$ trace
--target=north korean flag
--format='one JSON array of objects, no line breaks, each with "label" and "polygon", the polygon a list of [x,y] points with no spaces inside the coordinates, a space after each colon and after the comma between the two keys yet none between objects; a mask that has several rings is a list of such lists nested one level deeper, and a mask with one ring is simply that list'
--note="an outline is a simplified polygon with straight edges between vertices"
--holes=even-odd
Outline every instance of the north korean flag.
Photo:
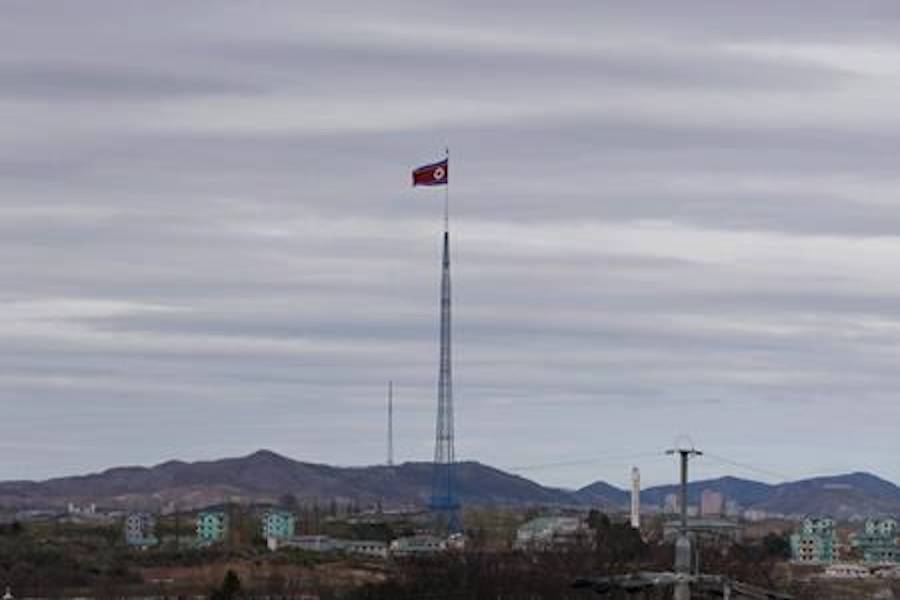
[{"label": "north korean flag", "polygon": [[448,158],[441,161],[420,167],[414,170],[412,174],[412,182],[413,186],[422,185],[428,186],[445,185],[448,183]]}]

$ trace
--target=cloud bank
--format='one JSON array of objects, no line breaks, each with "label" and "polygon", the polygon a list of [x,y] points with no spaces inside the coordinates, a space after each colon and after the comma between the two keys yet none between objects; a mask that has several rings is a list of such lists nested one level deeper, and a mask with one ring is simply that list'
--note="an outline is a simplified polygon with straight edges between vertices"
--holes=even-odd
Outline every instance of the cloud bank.
[{"label": "cloud bank", "polygon": [[762,470],[748,473],[711,460],[696,462],[699,476],[726,473],[767,479],[867,469],[900,481],[896,463],[900,342],[898,175],[900,76],[900,14],[893,2],[758,2],[739,6],[710,2],[595,2],[436,3],[274,2],[224,5],[203,0],[167,4],[114,0],[46,4],[15,0],[0,5],[0,201],[1,449],[0,478],[37,478],[130,463],[217,457],[268,447],[300,459],[343,464],[375,464],[385,455],[385,382],[396,381],[398,456],[428,461],[433,441],[441,191],[409,189],[409,169],[451,147],[458,454],[554,484],[575,486],[600,478],[623,486],[635,462],[651,484],[673,480],[675,465],[660,454],[680,433],[690,434],[699,446]]}]

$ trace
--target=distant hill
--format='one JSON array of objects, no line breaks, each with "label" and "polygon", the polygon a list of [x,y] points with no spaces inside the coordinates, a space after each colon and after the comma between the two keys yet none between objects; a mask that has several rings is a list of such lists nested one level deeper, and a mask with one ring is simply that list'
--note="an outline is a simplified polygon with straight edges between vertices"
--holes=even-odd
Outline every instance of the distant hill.
[{"label": "distant hill", "polygon": [[[380,502],[386,505],[426,505],[430,491],[432,471],[431,463],[406,463],[397,466],[339,467],[297,461],[263,449],[248,456],[196,462],[169,461],[152,467],[120,467],[89,475],[58,478],[40,482],[18,481],[0,482],[0,507],[63,507],[69,502],[94,502],[107,508],[157,508],[174,502],[184,509],[198,508],[232,500],[275,503],[288,492],[301,500],[329,501],[333,499],[365,505]],[[843,518],[858,515],[900,514],[900,487],[869,473],[859,473],[815,478],[773,485],[731,477],[692,482],[688,487],[690,503],[697,503],[703,490],[712,489],[739,503],[743,508],[754,508],[787,515],[828,514]],[[599,481],[572,492],[544,486],[521,477],[473,461],[457,464],[457,493],[465,505],[550,506],[591,506],[608,510],[627,508],[629,492]],[[675,485],[650,487],[640,493],[643,506],[659,506],[667,495],[678,491]]]},{"label": "distant hill", "polygon": [[[0,506],[63,506],[68,502],[93,502],[110,507],[155,507],[174,502],[185,508],[203,507],[229,500],[276,502],[283,494],[291,493],[301,500],[324,500],[337,499],[365,504],[379,502],[395,505],[405,504],[420,505],[427,503],[432,479],[431,463],[406,463],[393,467],[380,466],[344,468],[295,461],[264,449],[245,457],[188,463],[179,461],[170,461],[151,467],[131,467],[113,468],[97,474],[53,479],[41,482],[0,482]],[[526,479],[474,462],[460,462],[456,469],[456,490],[462,502],[472,505],[561,505],[576,502],[568,492],[539,485]]]},{"label": "distant hill", "polygon": [[[732,477],[727,477],[691,482],[688,486],[689,504],[698,504],[703,491],[708,489],[722,493],[726,498],[734,500],[743,508],[752,508],[785,515],[795,516],[828,514],[840,518],[894,514],[900,514],[900,488],[894,484],[871,474],[858,472],[844,475],[808,479],[774,485]],[[623,491],[618,495],[619,490],[602,482],[597,482],[574,492],[575,497],[585,502],[605,500],[624,505],[628,497]],[[649,488],[641,491],[641,503],[647,506],[660,506],[667,495],[679,493],[678,485],[666,485]]]},{"label": "distant hill", "polygon": [[847,517],[855,515],[897,514],[900,510],[900,488],[890,482],[868,473],[857,472],[845,475],[815,478],[775,485],[768,497],[757,503],[755,507],[769,511],[791,514],[816,514],[827,513],[837,517]]},{"label": "distant hill", "polygon": [[630,493],[615,487],[603,481],[598,481],[572,492],[573,497],[581,504],[605,507],[624,507],[630,500]]},{"label": "distant hill", "polygon": [[[768,498],[772,491],[772,486],[754,481],[727,476],[721,478],[691,482],[688,486],[688,502],[694,504],[699,503],[702,492],[707,489],[722,493],[726,498],[733,499],[743,506],[748,507],[754,506]],[[642,491],[641,498],[642,502],[651,505],[660,505],[668,494],[678,493],[679,485],[666,485],[653,487]]]}]

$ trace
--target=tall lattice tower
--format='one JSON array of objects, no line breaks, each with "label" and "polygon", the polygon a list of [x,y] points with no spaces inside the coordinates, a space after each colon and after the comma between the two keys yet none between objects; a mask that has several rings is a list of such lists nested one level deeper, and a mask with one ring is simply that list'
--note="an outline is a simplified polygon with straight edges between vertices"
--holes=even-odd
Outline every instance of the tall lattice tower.
[{"label": "tall lattice tower", "polygon": [[440,355],[438,389],[438,409],[437,414],[431,508],[445,516],[449,530],[455,532],[461,529],[459,514],[460,505],[455,494],[454,468],[455,464],[451,350],[451,295],[449,233],[446,227],[443,236],[443,247],[440,316]]}]

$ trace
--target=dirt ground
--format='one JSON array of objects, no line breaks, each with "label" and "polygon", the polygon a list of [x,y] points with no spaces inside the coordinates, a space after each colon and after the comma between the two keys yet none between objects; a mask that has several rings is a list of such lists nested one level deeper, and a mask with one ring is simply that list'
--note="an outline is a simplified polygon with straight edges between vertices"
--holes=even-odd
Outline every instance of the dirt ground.
[{"label": "dirt ground", "polygon": [[330,563],[318,565],[279,564],[260,561],[235,561],[217,564],[187,567],[163,567],[141,568],[139,572],[147,584],[156,588],[165,595],[175,595],[181,593],[203,593],[220,585],[227,571],[232,570],[238,574],[244,588],[258,593],[275,594],[287,593],[291,595],[304,594],[317,595],[326,590],[344,590],[370,583],[383,582],[387,576],[384,566],[376,563],[363,564]]}]

